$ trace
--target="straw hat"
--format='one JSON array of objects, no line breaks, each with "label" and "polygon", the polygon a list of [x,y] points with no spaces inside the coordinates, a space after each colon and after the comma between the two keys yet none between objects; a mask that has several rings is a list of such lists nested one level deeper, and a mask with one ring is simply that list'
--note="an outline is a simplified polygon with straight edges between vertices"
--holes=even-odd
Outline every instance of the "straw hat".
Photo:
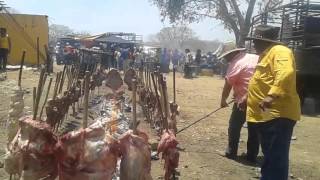
[{"label": "straw hat", "polygon": [[246,48],[237,48],[227,51],[218,57],[219,60],[226,57],[227,56],[233,53],[237,52],[241,52],[246,51]]}]

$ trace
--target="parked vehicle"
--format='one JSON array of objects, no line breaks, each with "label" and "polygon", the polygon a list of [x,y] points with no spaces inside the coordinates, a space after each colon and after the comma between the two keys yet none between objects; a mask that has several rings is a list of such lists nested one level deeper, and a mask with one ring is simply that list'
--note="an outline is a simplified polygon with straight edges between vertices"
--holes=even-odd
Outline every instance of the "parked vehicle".
[{"label": "parked vehicle", "polygon": [[317,105],[316,111],[320,112],[320,84],[318,83],[320,80],[320,8],[320,2],[315,0],[299,0],[263,13],[252,18],[251,36],[256,26],[262,24],[267,24],[280,27],[281,29],[279,39],[281,41],[288,45],[294,52],[296,60],[297,72],[297,89],[301,98],[301,103],[303,104],[306,98],[314,100]]}]

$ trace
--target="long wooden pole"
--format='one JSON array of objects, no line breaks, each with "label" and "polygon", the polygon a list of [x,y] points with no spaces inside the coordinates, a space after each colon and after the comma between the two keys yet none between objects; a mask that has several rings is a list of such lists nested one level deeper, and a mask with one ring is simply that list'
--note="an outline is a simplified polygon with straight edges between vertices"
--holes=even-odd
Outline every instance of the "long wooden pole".
[{"label": "long wooden pole", "polygon": [[134,114],[132,114],[133,118],[132,116],[133,132],[135,134],[137,134],[137,126],[136,111],[136,92],[137,84],[136,79],[133,79],[132,82],[133,86],[132,91],[133,95],[132,93],[132,105],[133,109],[132,113]]},{"label": "long wooden pole", "polygon": [[58,93],[60,93],[58,94],[62,93],[64,83],[65,79],[66,69],[67,71],[67,67],[65,64],[61,77],[60,84]]},{"label": "long wooden pole", "polygon": [[44,47],[46,54],[46,70],[49,75],[51,72],[50,68],[51,64],[51,59],[48,47],[47,45],[44,45]]},{"label": "long wooden pole", "polygon": [[24,50],[22,54],[21,62],[20,67],[18,81],[18,86],[21,87],[21,81],[23,68],[24,64],[26,51]]},{"label": "long wooden pole", "polygon": [[61,72],[59,72],[56,74],[56,78],[53,94],[53,99],[55,99],[57,95],[59,84],[61,76]]},{"label": "long wooden pole", "polygon": [[153,72],[151,75],[154,88],[157,102],[160,114],[161,114],[161,120],[162,120],[164,119],[163,114],[161,103],[160,96],[159,98],[158,90],[155,79],[154,74]]},{"label": "long wooden pole", "polygon": [[43,81],[45,74],[45,72],[43,68],[40,73],[40,76],[38,84],[37,93],[35,104],[34,114],[33,115],[33,119],[36,120],[38,108],[41,96],[43,83],[44,79]]},{"label": "long wooden pole", "polygon": [[165,129],[168,130],[168,125],[169,109],[168,100],[167,87],[166,82],[163,77],[164,76],[160,75],[161,84],[163,96],[164,109],[165,115],[164,120],[164,124],[163,124]]},{"label": "long wooden pole", "polygon": [[88,124],[88,111],[89,95],[89,87],[90,77],[90,73],[91,72],[87,71],[85,73],[85,81],[84,98],[84,109],[83,124],[82,123],[83,128],[87,128]]},{"label": "long wooden pole", "polygon": [[41,119],[45,105],[46,105],[47,101],[51,86],[53,78],[50,78],[48,87],[44,102],[40,112],[40,119]]},{"label": "long wooden pole", "polygon": [[33,112],[35,112],[36,101],[36,97],[37,91],[36,87],[33,87]]},{"label": "long wooden pole", "polygon": [[173,95],[174,99],[173,97],[174,101],[173,99],[175,105],[176,101],[176,70],[174,66],[173,68]]},{"label": "long wooden pole", "polygon": [[39,42],[39,37],[37,37],[37,67],[39,70],[40,66],[40,48],[39,45],[40,47]]}]

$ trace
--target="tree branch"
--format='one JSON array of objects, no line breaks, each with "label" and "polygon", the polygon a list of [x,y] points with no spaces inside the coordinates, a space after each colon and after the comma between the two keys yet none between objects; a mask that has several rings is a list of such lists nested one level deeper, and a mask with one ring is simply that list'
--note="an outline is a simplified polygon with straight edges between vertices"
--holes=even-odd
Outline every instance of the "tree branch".
[{"label": "tree branch", "polygon": [[236,1],[237,0],[230,0],[232,4],[232,6],[235,11],[236,15],[238,19],[239,26],[242,27],[244,25],[245,21],[243,16]]},{"label": "tree branch", "polygon": [[246,13],[247,11],[246,15],[245,20],[245,27],[248,27],[250,24],[253,12],[256,2],[256,0],[250,0],[248,4],[248,7]]},{"label": "tree branch", "polygon": [[219,0],[219,4],[222,12],[221,13],[223,14],[221,14],[226,21],[230,26],[230,28],[234,31],[235,35],[235,36],[239,35],[240,30],[238,26],[237,25],[236,21],[231,17],[228,11],[227,5],[226,4],[224,0]]}]

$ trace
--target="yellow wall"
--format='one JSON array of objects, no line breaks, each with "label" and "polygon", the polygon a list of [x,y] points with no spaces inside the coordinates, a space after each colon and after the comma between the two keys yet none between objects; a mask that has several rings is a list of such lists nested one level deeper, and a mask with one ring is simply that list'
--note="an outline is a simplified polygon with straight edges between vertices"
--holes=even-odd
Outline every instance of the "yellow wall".
[{"label": "yellow wall", "polygon": [[11,40],[12,47],[11,52],[9,56],[9,64],[15,65],[20,64],[22,54],[23,50],[26,50],[25,64],[32,65],[37,64],[37,53],[36,49],[37,41],[37,37],[39,37],[40,60],[40,64],[43,64],[45,61],[45,52],[44,45],[48,45],[48,32],[49,34],[48,21],[47,16],[39,15],[12,14],[10,15],[2,13],[0,15],[0,27],[5,27]]}]

